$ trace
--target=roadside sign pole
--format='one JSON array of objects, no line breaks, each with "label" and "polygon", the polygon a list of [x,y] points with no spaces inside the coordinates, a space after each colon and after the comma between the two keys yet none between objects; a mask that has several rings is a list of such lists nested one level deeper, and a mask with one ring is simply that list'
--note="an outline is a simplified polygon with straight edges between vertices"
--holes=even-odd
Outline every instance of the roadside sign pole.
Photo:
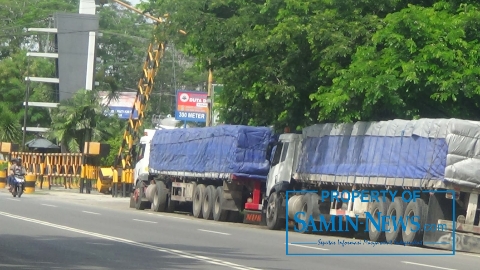
[{"label": "roadside sign pole", "polygon": [[207,112],[206,125],[208,127],[212,126],[211,122],[212,118],[212,109],[213,105],[212,100],[212,89],[213,77],[211,65],[211,61],[209,59],[209,64],[208,83],[207,102],[208,108]]}]

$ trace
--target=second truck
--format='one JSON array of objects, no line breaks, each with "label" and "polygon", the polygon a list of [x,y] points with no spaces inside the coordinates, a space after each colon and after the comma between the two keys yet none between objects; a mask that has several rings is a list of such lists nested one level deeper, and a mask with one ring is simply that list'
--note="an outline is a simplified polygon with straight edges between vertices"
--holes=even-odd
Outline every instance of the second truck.
[{"label": "second truck", "polygon": [[[286,218],[293,221],[296,213],[303,212],[308,216],[313,216],[318,224],[320,215],[328,221],[337,216],[369,221],[366,216],[376,217],[375,223],[379,224],[378,212],[382,216],[401,216],[406,220],[414,216],[420,217],[418,229],[408,224],[405,229],[393,226],[393,222],[385,223],[386,231],[377,230],[373,222],[364,222],[370,241],[404,243],[408,245],[421,245],[450,250],[454,247],[458,250],[480,253],[480,170],[480,122],[455,119],[421,119],[417,120],[396,120],[376,122],[359,122],[352,124],[320,124],[305,128],[302,134],[282,134],[276,147],[267,181],[266,194],[266,222],[269,229],[278,229],[285,225]],[[386,190],[396,195],[374,200],[358,198],[351,200],[342,200],[342,194],[350,194],[354,191],[366,194],[378,194]],[[406,191],[421,194],[419,198],[406,203],[401,196]],[[322,192],[338,195],[325,200],[319,199]]]}]

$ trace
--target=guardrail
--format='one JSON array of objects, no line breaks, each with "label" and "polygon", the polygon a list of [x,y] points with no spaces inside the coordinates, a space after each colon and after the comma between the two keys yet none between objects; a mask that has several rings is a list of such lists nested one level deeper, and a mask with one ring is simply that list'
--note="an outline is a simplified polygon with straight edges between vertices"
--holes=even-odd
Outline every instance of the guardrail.
[{"label": "guardrail", "polygon": [[[50,189],[53,187],[63,187],[66,189],[79,188],[82,194],[85,188],[88,194],[91,189],[97,189],[97,182],[102,182],[100,179],[100,167],[95,165],[87,164],[83,164],[84,159],[84,155],[80,153],[44,153],[22,152],[10,152],[11,157],[20,158],[28,173],[35,176],[35,186],[41,189],[46,188]],[[103,181],[102,186],[98,191],[103,193],[107,193],[110,187],[108,182]]]}]

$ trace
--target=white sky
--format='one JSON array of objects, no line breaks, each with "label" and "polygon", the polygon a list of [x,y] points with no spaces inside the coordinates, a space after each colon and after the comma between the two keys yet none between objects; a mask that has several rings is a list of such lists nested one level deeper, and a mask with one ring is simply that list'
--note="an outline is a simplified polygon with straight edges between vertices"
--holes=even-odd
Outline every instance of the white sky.
[{"label": "white sky", "polygon": [[140,0],[129,0],[130,3],[134,6],[140,3],[142,1]]}]

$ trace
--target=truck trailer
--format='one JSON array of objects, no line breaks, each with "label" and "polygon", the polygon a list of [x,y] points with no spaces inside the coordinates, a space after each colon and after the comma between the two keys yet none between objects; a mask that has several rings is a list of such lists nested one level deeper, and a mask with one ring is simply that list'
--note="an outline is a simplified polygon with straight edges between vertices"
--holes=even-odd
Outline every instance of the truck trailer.
[{"label": "truck trailer", "polygon": [[223,125],[212,127],[162,130],[146,130],[145,136],[140,139],[137,162],[134,173],[135,187],[129,206],[141,210],[149,208],[157,212],[173,212],[179,204],[190,206],[194,217],[220,221],[235,220],[239,218],[239,213],[245,210],[254,214],[250,219],[260,221],[265,183],[269,170],[269,154],[275,138],[270,128],[235,125]]},{"label": "truck trailer", "polygon": [[[476,122],[456,119],[421,119],[419,120],[397,120],[374,122],[360,122],[349,124],[320,124],[304,128],[301,134],[281,134],[274,150],[271,166],[266,185],[265,210],[266,223],[269,229],[280,229],[295,220],[294,213],[303,212],[307,216],[315,216],[315,222],[319,222],[318,216],[326,217],[339,216],[367,220],[367,215],[374,217],[379,213],[407,218],[413,215],[421,217],[420,224],[432,224],[436,229],[425,230],[422,226],[419,230],[393,228],[390,223],[388,230],[382,232],[375,229],[372,221],[367,224],[369,239],[376,242],[386,241],[390,242],[417,243],[421,242],[425,246],[451,250],[455,238],[456,250],[480,253],[480,211],[479,207],[480,177],[480,122]],[[370,194],[385,190],[392,191],[391,194],[401,194],[405,191],[421,193],[420,198],[407,203],[399,197],[391,197],[388,192],[385,200],[363,200],[356,198],[345,203],[340,194],[350,194],[354,191]],[[339,195],[331,199],[320,199],[322,192]]]}]

